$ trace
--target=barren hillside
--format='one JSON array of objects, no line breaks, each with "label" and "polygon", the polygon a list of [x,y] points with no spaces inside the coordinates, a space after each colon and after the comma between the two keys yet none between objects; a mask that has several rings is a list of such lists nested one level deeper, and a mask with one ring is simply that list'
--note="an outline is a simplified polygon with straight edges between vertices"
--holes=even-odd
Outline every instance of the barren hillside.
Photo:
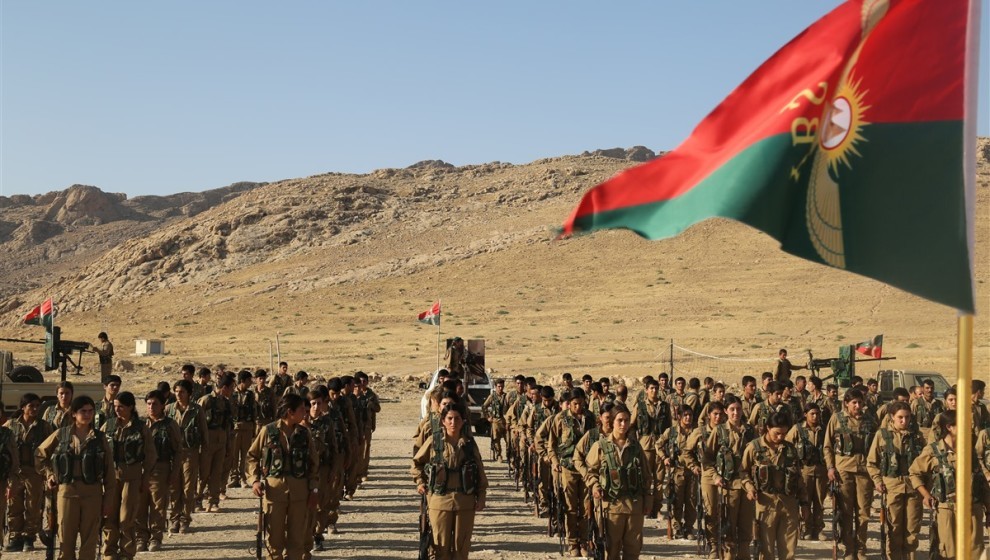
[{"label": "barren hillside", "polygon": [[[191,199],[184,204],[103,195],[113,212],[96,218],[68,203],[80,186],[32,203],[33,222],[16,222],[8,216],[27,214],[25,200],[0,199],[0,246],[8,256],[0,302],[4,315],[1,336],[38,337],[41,329],[17,324],[21,315],[50,293],[59,302],[65,337],[89,341],[100,330],[107,330],[125,359],[136,338],[165,338],[169,356],[136,360],[141,365],[159,370],[187,360],[236,365],[268,365],[270,340],[280,331],[282,356],[296,368],[328,373],[358,369],[399,374],[419,374],[436,366],[436,329],[416,324],[415,314],[443,298],[443,335],[486,338],[490,365],[501,373],[570,371],[637,376],[656,371],[670,342],[713,355],[771,359],[779,346],[831,356],[839,346],[884,333],[886,354],[898,356],[897,367],[938,369],[952,376],[955,360],[955,312],[870,280],[781,254],[772,239],[737,223],[721,220],[705,222],[674,239],[648,243],[625,231],[608,232],[557,242],[552,236],[583,191],[632,163],[608,153],[544,159],[525,165],[495,163],[458,167],[436,161],[361,175],[329,174],[231,189],[218,196]],[[990,330],[987,318],[988,240],[990,233],[990,144],[982,140],[977,199],[977,262],[978,304],[976,373],[985,377],[990,369]],[[712,360],[692,364],[698,374],[726,366]],[[39,353],[35,347],[15,348],[20,358]],[[766,367],[755,362],[744,367],[761,372]]]}]

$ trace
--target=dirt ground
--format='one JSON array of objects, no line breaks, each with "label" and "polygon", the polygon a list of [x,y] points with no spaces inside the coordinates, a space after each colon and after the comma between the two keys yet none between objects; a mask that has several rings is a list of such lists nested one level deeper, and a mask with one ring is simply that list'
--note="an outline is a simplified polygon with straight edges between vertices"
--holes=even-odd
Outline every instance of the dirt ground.
[{"label": "dirt ground", "polygon": [[[387,558],[408,559],[416,557],[418,541],[417,525],[419,504],[409,473],[411,445],[410,439],[418,417],[418,400],[410,397],[403,400],[384,403],[374,441],[369,481],[359,490],[354,500],[343,504],[344,514],[338,526],[340,533],[328,540],[329,550],[314,554],[315,558],[344,558],[367,560]],[[485,463],[490,485],[487,509],[477,516],[471,557],[486,560],[508,560],[542,558],[558,558],[558,541],[545,536],[545,520],[538,520],[531,514],[508,476],[504,464]],[[250,549],[254,544],[257,501],[251,497],[248,489],[230,489],[221,513],[199,513],[194,516],[192,534],[167,536],[159,553],[139,553],[138,558],[188,560],[228,560],[253,558]],[[668,542],[657,522],[648,520],[643,555],[647,559],[696,557],[694,541],[685,540]],[[821,559],[831,558],[831,542],[800,543],[799,557]],[[9,554],[7,558],[42,559],[44,551],[27,554]],[[871,534],[871,551],[878,545],[878,534]],[[922,548],[927,549],[927,528],[923,528]],[[487,454],[488,440],[482,437],[479,443]]]}]

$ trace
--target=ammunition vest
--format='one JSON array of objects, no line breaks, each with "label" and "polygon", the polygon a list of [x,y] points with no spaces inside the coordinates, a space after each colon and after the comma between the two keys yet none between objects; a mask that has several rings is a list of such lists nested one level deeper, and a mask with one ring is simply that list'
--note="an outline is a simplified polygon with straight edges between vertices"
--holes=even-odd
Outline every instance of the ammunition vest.
[{"label": "ammunition vest", "polygon": [[505,413],[503,399],[493,393],[490,404],[487,410],[490,417],[496,420],[500,420],[503,419]]},{"label": "ammunition vest", "polygon": [[231,412],[229,402],[222,397],[214,393],[210,395],[207,401],[202,406],[206,415],[207,426],[209,430],[220,429],[227,429],[230,424],[230,416]]},{"label": "ammunition vest", "polygon": [[628,438],[627,443],[627,452],[629,458],[626,462],[622,462],[620,450],[610,437],[600,439],[599,444],[604,457],[604,467],[601,471],[599,481],[605,497],[608,501],[613,502],[623,498],[634,499],[642,495],[644,491],[649,489],[645,476],[646,467],[640,463],[641,446],[635,438]]},{"label": "ammunition vest", "polygon": [[192,450],[196,450],[204,443],[204,434],[201,434],[198,422],[198,413],[200,406],[196,403],[190,402],[184,416],[182,416],[176,403],[168,406],[167,411],[167,415],[178,423],[179,429],[183,437],[186,446]]},{"label": "ammunition vest", "polygon": [[271,387],[276,399],[278,399],[282,397],[286,389],[293,384],[292,377],[287,374],[285,375],[276,374],[275,378]]},{"label": "ammunition vest", "polygon": [[550,414],[550,412],[539,400],[534,406],[532,427],[535,432],[542,424]]},{"label": "ammunition vest", "polygon": [[40,445],[48,435],[41,425],[43,421],[38,421],[34,429],[29,431],[22,424],[18,418],[14,418],[11,422],[11,430],[18,451],[19,463],[21,467],[31,468],[35,466],[35,453]]},{"label": "ammunition vest", "polygon": [[[720,424],[717,429],[717,448],[715,460],[715,468],[716,472],[721,478],[727,482],[732,482],[738,477],[741,460],[741,454],[737,454],[733,448],[729,428],[724,424]],[[748,424],[744,424],[744,430],[740,437],[742,439],[740,449],[743,449],[747,443],[755,438],[754,428]]]},{"label": "ammunition vest", "polygon": [[854,432],[849,426],[847,413],[841,411],[836,413],[839,423],[839,428],[833,435],[835,453],[841,456],[852,456],[858,454],[866,454],[872,444],[876,429],[876,423],[873,416],[865,412],[861,415],[858,431]]},{"label": "ammunition vest", "polygon": [[448,487],[448,469],[453,468],[459,471],[461,482],[460,492],[471,495],[476,495],[478,491],[478,484],[480,476],[480,468],[476,460],[475,445],[473,438],[465,438],[463,448],[464,459],[460,464],[449,468],[444,459],[444,436],[442,432],[434,432],[432,443],[433,451],[430,463],[426,467],[428,486],[431,493],[437,495],[445,495],[450,491],[459,491]]},{"label": "ammunition vest", "polygon": [[924,437],[916,431],[911,431],[902,436],[902,447],[898,450],[894,444],[892,431],[887,429],[879,429],[884,444],[880,456],[880,470],[883,477],[896,478],[908,476],[908,469],[915,459],[921,452],[925,444]]},{"label": "ammunition vest", "polygon": [[[805,424],[798,424],[798,431],[800,442],[797,448],[798,457],[804,466],[818,466],[824,464],[824,453],[823,448],[825,439],[819,436],[817,444],[811,441],[811,433]],[[819,428],[820,432],[823,429]]]},{"label": "ammunition vest", "polygon": [[329,407],[327,415],[332,422],[334,431],[333,435],[336,446],[336,450],[340,453],[346,453],[348,446],[347,438],[344,430],[345,426],[344,421],[343,414],[340,408],[336,404]]},{"label": "ammunition vest", "polygon": [[667,429],[667,433],[668,437],[665,448],[665,452],[668,458],[670,458],[672,465],[676,469],[679,465],[679,459],[681,451],[679,443],[680,433],[679,427],[674,426]]},{"label": "ammunition vest", "polygon": [[941,401],[935,399],[929,404],[923,397],[914,402],[917,402],[914,421],[922,428],[931,428],[934,420],[940,413],[944,411],[944,407]]},{"label": "ammunition vest", "polygon": [[105,426],[114,462],[117,467],[133,465],[141,462],[145,459],[144,447],[145,443],[143,437],[142,424],[137,416],[133,416],[130,425],[118,437],[117,430],[117,417],[108,419]]},{"label": "ammunition vest", "polygon": [[359,424],[364,428],[370,427],[371,421],[370,394],[366,393],[355,398],[355,400],[357,407],[356,411],[358,418]]},{"label": "ammunition vest", "polygon": [[320,442],[320,451],[319,455],[321,467],[331,464],[334,455],[338,448],[338,443],[336,437],[332,419],[329,414],[325,414],[312,421],[310,426],[314,439]]},{"label": "ammunition vest", "polygon": [[243,392],[235,391],[237,403],[234,413],[236,422],[255,422],[257,419],[257,412],[255,395],[252,391],[248,390]]},{"label": "ammunition vest", "polygon": [[767,458],[767,449],[763,443],[762,438],[757,438],[754,442],[756,457],[756,463],[751,474],[758,491],[769,494],[783,494],[797,497],[800,474],[799,470],[800,464],[796,448],[788,442],[781,442],[782,464],[771,464]]},{"label": "ammunition vest", "polygon": [[75,482],[74,466],[78,463],[80,467],[81,482],[88,484],[97,484],[103,481],[105,462],[104,448],[102,444],[103,432],[94,429],[92,436],[83,443],[83,447],[78,454],[74,451],[72,444],[73,432],[73,426],[66,426],[59,429],[58,435],[59,445],[51,459],[53,469],[59,484],[70,484]]},{"label": "ammunition vest", "polygon": [[14,436],[13,431],[5,427],[0,427],[0,481],[7,481],[12,471],[13,457],[9,450],[8,445]]},{"label": "ammunition vest", "polygon": [[775,407],[767,401],[764,401],[759,404],[756,422],[756,428],[762,432],[765,431],[765,425],[771,415],[781,410],[783,407],[779,404]]},{"label": "ammunition vest", "polygon": [[581,431],[576,420],[569,411],[564,411],[559,415],[564,428],[555,450],[562,466],[569,469],[573,469],[573,456],[578,440],[585,434],[594,421],[587,415],[584,416],[584,431]]},{"label": "ammunition vest", "polygon": [[178,450],[173,449],[171,440],[169,436],[169,429],[170,423],[175,421],[166,416],[165,418],[153,423],[149,426],[154,444],[157,452],[157,462],[170,462]]},{"label": "ammunition vest", "polygon": [[283,447],[280,431],[277,422],[272,422],[265,427],[267,440],[263,456],[262,467],[265,476],[278,478],[289,476],[296,478],[306,478],[309,473],[309,440],[306,427],[296,426],[289,438],[289,449]]},{"label": "ammunition vest", "polygon": [[60,409],[57,402],[46,408],[43,415],[43,419],[50,424],[51,424],[54,429],[58,429],[63,421],[64,423],[64,417],[67,412]]},{"label": "ammunition vest", "polygon": [[938,462],[938,464],[933,472],[932,485],[931,494],[941,503],[947,503],[955,498],[956,490],[956,479],[955,470],[953,466],[949,464],[947,454],[941,451],[936,443],[929,444]]},{"label": "ammunition vest", "polygon": [[649,404],[645,399],[637,401],[637,414],[636,431],[639,436],[653,436],[658,437],[664,433],[670,426],[672,421],[670,417],[670,407],[665,403],[659,400],[655,406],[656,412],[653,416],[649,412]]},{"label": "ammunition vest", "polygon": [[276,414],[274,393],[271,388],[265,387],[263,391],[253,389],[256,401],[259,403],[259,412],[261,419],[269,421],[273,419]]}]

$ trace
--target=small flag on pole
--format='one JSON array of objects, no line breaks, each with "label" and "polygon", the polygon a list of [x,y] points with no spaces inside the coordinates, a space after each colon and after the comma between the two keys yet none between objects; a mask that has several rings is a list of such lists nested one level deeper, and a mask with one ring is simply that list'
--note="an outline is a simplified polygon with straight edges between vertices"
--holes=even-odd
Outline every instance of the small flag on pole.
[{"label": "small flag on pole", "polygon": [[858,353],[873,357],[874,358],[882,358],[882,352],[883,334],[876,336],[869,340],[856,344],[855,348]]},{"label": "small flag on pole", "polygon": [[440,301],[438,300],[433,304],[429,310],[423,312],[418,315],[418,321],[425,324],[436,325],[440,325],[441,307]]},{"label": "small flag on pole", "polygon": [[53,324],[53,320],[57,312],[57,308],[50,297],[40,305],[36,307],[25,315],[23,319],[23,324],[39,325],[49,327]]}]

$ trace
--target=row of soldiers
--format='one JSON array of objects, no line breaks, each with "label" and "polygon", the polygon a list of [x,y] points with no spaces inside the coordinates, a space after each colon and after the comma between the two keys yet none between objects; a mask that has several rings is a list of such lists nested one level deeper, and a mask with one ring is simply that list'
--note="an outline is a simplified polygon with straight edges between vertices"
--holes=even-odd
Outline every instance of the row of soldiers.
[{"label": "row of soldiers", "polygon": [[[671,388],[667,374],[644,379],[644,390],[631,400],[624,385],[612,392],[607,377],[596,382],[586,375],[580,388],[565,374],[562,388],[540,387],[534,378],[515,377],[516,390],[506,393],[501,381],[483,407],[492,427],[492,454],[500,458],[504,439],[511,470],[536,481],[535,513],[545,518],[554,509],[566,508],[565,536],[571,557],[595,550],[593,534],[576,520],[593,518],[592,483],[583,468],[589,443],[606,436],[613,418],[602,413],[620,407],[629,412],[629,423],[644,460],[629,471],[609,466],[608,473],[626,484],[641,475],[650,497],[641,503],[643,517],[655,517],[665,507],[669,537],[697,538],[699,552],[709,557],[749,559],[752,540],[764,555],[793,558],[802,524],[804,538],[817,540],[824,528],[823,504],[830,492],[833,497],[834,539],[841,540],[847,560],[866,557],[866,531],[876,490],[883,496],[887,558],[906,558],[918,548],[922,498],[937,497],[938,533],[951,533],[949,505],[956,495],[947,465],[953,462],[955,390],[947,391],[944,400],[935,398],[931,380],[916,389],[895,391],[896,401],[879,405],[876,387],[857,378],[839,401],[835,385],[823,391],[820,378],[775,381],[774,373],[765,373],[761,390],[752,376],[744,376],[739,396],[728,394],[722,384],[706,380],[705,391],[698,380],[675,379]],[[985,487],[990,462],[990,415],[981,403],[986,384],[975,381],[972,408],[979,460],[974,463],[974,528],[974,550],[983,550],[982,517],[990,496]],[[641,525],[634,525],[623,558],[635,558],[641,545]],[[953,538],[945,535],[937,541],[942,557],[954,557]],[[612,530],[606,551],[618,545]]]},{"label": "row of soldiers", "polygon": [[[341,498],[351,499],[360,483],[367,477],[371,442],[381,404],[364,373],[334,379],[310,389],[305,371],[289,377],[284,361],[271,381],[264,370],[219,373],[215,384],[210,384],[211,370],[183,365],[181,379],[170,385],[165,381],[143,398],[147,417],[140,418],[134,393],[121,390],[121,378],[112,374],[105,379],[105,395],[102,403],[74,396],[71,381],[57,387],[57,401],[42,412],[38,395],[24,395],[18,414],[0,430],[0,476],[11,481],[6,520],[10,533],[6,551],[32,550],[40,530],[44,489],[58,490],[58,507],[48,507],[46,526],[53,527],[52,515],[57,515],[61,558],[75,558],[76,539],[81,537],[80,558],[93,558],[98,536],[102,534],[103,558],[133,558],[136,552],[160,550],[167,523],[170,533],[188,533],[195,511],[219,512],[228,487],[254,487],[259,475],[250,468],[251,446],[279,419],[279,406],[290,394],[307,405],[303,425],[312,429],[318,460],[316,473],[321,497],[304,542],[288,544],[275,533],[285,534],[285,523],[278,524],[278,516],[269,516],[269,558],[302,557],[293,547],[322,550],[323,532],[335,532]],[[82,500],[80,507],[62,507],[63,496],[74,498],[102,496],[103,500]],[[80,418],[91,407],[90,418]]]}]

